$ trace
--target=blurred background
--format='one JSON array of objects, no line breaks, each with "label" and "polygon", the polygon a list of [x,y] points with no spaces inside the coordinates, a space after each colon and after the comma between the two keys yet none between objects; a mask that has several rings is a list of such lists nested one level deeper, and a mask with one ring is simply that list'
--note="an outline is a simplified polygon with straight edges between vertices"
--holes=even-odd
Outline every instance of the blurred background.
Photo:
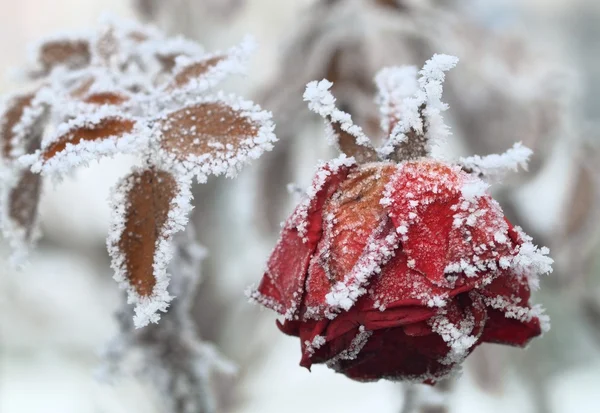
[{"label": "blurred background", "polygon": [[[405,412],[406,388],[397,383],[358,384],[319,365],[311,373],[299,367],[300,352],[297,339],[281,335],[275,325],[275,315],[248,304],[243,290],[260,279],[265,262],[278,235],[279,223],[291,212],[295,199],[285,190],[288,182],[308,186],[316,161],[335,155],[325,142],[322,122],[307,111],[301,95],[307,81],[326,77],[333,82],[338,104],[373,135],[377,124],[372,77],[383,65],[422,65],[434,52],[459,55],[461,64],[448,75],[445,96],[451,107],[446,116],[455,135],[440,152],[446,157],[503,152],[519,140],[536,152],[528,171],[508,178],[495,192],[508,217],[533,236],[535,242],[549,246],[556,261],[554,274],[544,279],[533,300],[543,303],[552,320],[552,330],[525,350],[488,345],[478,348],[467,361],[463,375],[449,388],[444,412],[537,413],[599,412],[600,406],[600,263],[595,256],[600,247],[600,135],[600,2],[591,0],[4,0],[0,0],[0,71],[9,74],[27,59],[27,44],[56,31],[92,28],[103,12],[153,23],[170,34],[182,34],[200,42],[210,51],[236,45],[248,32],[260,45],[252,59],[247,77],[230,81],[225,88],[242,93],[274,112],[279,140],[275,148],[233,180],[218,178],[194,189],[196,207],[191,218],[200,243],[209,251],[202,264],[202,280],[191,309],[202,338],[238,367],[236,376],[208,377],[218,412],[250,413],[301,412]],[[148,376],[129,369],[110,384],[97,380],[109,343],[120,332],[116,315],[125,300],[112,278],[105,242],[110,213],[106,201],[111,186],[128,170],[131,160],[120,157],[92,164],[61,183],[45,188],[41,207],[43,238],[28,267],[21,271],[11,270],[6,259],[8,248],[2,244],[0,263],[0,413],[86,413],[185,412],[169,406]],[[19,84],[7,76],[0,78],[0,93],[18,90]]]}]

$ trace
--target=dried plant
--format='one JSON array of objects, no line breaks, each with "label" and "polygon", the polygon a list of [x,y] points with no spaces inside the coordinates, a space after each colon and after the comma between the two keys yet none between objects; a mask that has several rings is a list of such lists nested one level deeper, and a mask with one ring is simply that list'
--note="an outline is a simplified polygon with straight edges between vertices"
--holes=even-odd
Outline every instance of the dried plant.
[{"label": "dried plant", "polygon": [[158,320],[173,298],[168,290],[169,278],[167,267],[171,260],[173,235],[185,228],[192,205],[190,188],[194,178],[203,184],[209,175],[234,176],[243,165],[271,148],[275,139],[270,115],[251,102],[232,95],[210,91],[227,75],[243,71],[243,62],[251,46],[249,40],[226,52],[205,53],[198,44],[181,38],[168,38],[153,29],[129,23],[110,21],[97,33],[59,36],[42,41],[36,49],[33,62],[25,71],[34,84],[28,92],[13,96],[6,100],[0,121],[2,129],[3,194],[2,198],[3,230],[21,256],[37,237],[37,208],[42,177],[51,176],[61,178],[75,168],[101,157],[122,153],[136,155],[140,164],[116,186],[112,199],[113,217],[107,243],[116,279],[128,293],[128,302],[136,305],[134,322],[137,328]]}]

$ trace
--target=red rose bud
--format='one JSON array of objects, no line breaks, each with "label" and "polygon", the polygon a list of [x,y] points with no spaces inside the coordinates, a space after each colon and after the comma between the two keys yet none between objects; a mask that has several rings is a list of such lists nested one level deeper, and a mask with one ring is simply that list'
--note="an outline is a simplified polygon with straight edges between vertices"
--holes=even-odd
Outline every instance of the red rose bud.
[{"label": "red rose bud", "polygon": [[356,165],[343,157],[320,168],[305,199],[286,222],[258,289],[252,295],[253,299],[283,315],[285,319],[277,324],[284,333],[301,338],[301,365],[310,368],[313,363],[322,363],[355,380],[368,381],[381,379],[412,380],[433,383],[451,372],[482,342],[522,346],[548,328],[548,320],[540,308],[529,303],[531,289],[537,286],[538,275],[551,271],[547,249],[534,246],[529,238],[506,220],[499,205],[487,192],[488,184],[457,166],[425,158],[398,163],[378,162]]}]

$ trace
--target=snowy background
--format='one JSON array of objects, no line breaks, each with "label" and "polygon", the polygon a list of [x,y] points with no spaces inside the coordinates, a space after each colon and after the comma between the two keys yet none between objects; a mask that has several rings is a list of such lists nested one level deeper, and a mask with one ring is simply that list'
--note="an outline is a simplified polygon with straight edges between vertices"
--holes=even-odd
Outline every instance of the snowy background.
[{"label": "snowy background", "polygon": [[[600,383],[600,268],[594,257],[598,247],[599,152],[595,146],[600,118],[600,3],[594,0],[407,0],[405,6],[428,21],[414,30],[431,32],[426,48],[465,50],[460,66],[449,77],[451,91],[449,117],[455,108],[455,138],[445,150],[456,155],[502,151],[521,139],[541,155],[535,167],[499,195],[508,216],[528,230],[538,242],[548,244],[557,262],[555,274],[542,281],[542,289],[535,299],[546,306],[554,324],[550,333],[524,350],[488,346],[475,351],[450,397],[451,412],[580,413],[599,411],[597,391]],[[0,0],[0,71],[8,73],[27,58],[27,44],[57,30],[90,28],[105,11],[124,17],[142,16],[171,33],[182,32],[204,44],[209,51],[237,44],[247,32],[260,43],[246,78],[234,80],[226,87],[242,92],[275,113],[282,146],[243,171],[235,181],[218,179],[196,189],[194,225],[209,254],[203,265],[203,279],[193,312],[201,335],[238,366],[237,377],[214,380],[221,412],[402,412],[404,390],[396,383],[357,384],[319,365],[311,373],[297,366],[300,356],[298,341],[277,332],[274,315],[248,304],[243,290],[260,279],[262,268],[277,235],[277,224],[290,210],[294,199],[284,191],[288,181],[307,186],[316,160],[329,157],[320,121],[305,114],[297,115],[294,102],[301,100],[292,87],[330,72],[318,68],[340,44],[365,28],[355,23],[352,13],[371,0],[338,0],[331,24],[333,35],[312,46],[316,61],[297,53],[297,68],[283,57],[294,53],[294,42],[318,15],[314,0],[137,0]],[[127,170],[131,161],[124,157],[93,164],[59,185],[46,187],[41,209],[44,237],[28,268],[13,272],[5,261],[7,247],[0,247],[0,413],[63,413],[164,412],[161,399],[150,383],[130,374],[109,385],[96,379],[106,345],[117,333],[116,313],[123,297],[112,277],[104,245],[110,212],[106,202],[109,189]],[[557,92],[536,77],[539,64],[525,65],[514,83],[506,84],[496,61],[436,33],[444,33],[430,12],[440,3],[452,8],[452,19],[466,19],[491,36],[513,33],[549,64],[565,71]],[[372,63],[421,64],[431,53],[421,58],[417,45],[384,46],[368,27],[365,43]],[[519,116],[534,105],[543,106],[549,99],[527,99],[547,93],[564,93],[563,106],[540,121],[555,131],[523,137]],[[356,59],[348,58],[336,72],[343,86],[336,94],[346,93],[353,110],[361,109],[361,93],[352,89],[353,76],[366,68],[351,69]],[[487,102],[486,93],[503,96],[497,108],[484,111],[477,99]],[[8,76],[0,78],[0,92],[17,90],[19,85]],[[477,141],[471,139],[469,115],[478,114]],[[384,26],[393,22],[374,14],[368,24]],[[510,62],[513,50],[510,46],[500,58]],[[348,11],[348,22],[334,19]],[[521,103],[525,109],[509,113]],[[487,49],[486,39],[479,47]]]}]

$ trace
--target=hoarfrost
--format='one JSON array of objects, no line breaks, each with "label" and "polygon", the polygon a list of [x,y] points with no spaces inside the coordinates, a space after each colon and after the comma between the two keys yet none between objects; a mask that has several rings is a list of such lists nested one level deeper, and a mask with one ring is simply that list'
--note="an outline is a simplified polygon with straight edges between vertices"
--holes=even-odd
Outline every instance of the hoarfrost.
[{"label": "hoarfrost", "polygon": [[[218,91],[208,95],[202,94],[231,74],[243,72],[246,60],[254,45],[248,37],[238,46],[224,52],[208,54],[196,43],[179,37],[169,38],[154,28],[115,18],[103,16],[99,31],[79,34],[60,34],[44,39],[33,48],[30,64],[23,72],[40,83],[18,115],[2,113],[0,124],[9,133],[2,132],[3,157],[10,156],[2,186],[12,191],[2,194],[4,219],[11,203],[28,206],[31,217],[26,217],[31,228],[20,228],[3,219],[3,230],[21,241],[28,230],[33,235],[38,196],[39,174],[61,178],[75,168],[102,157],[122,153],[136,154],[143,166],[125,179],[112,197],[113,221],[107,241],[116,279],[128,292],[129,303],[135,304],[135,327],[141,327],[160,318],[158,313],[166,310],[172,298],[168,292],[169,275],[166,268],[172,256],[171,240],[173,235],[185,228],[191,205],[190,187],[194,176],[203,183],[209,175],[225,174],[231,178],[246,164],[270,150],[275,139],[271,113],[262,110],[252,102]],[[140,208],[148,225],[162,221],[155,232],[147,231],[148,252],[136,254],[146,260],[142,267],[129,263],[132,253],[124,248],[139,248],[126,240],[142,235],[128,228],[129,208]],[[153,186],[163,178],[174,181],[175,193],[154,193]],[[130,193],[136,179],[145,174],[155,177],[143,185],[139,194]],[[10,187],[24,177],[34,177],[26,188],[17,193]],[[146,205],[162,205],[163,211],[150,211],[132,203],[136,196]],[[23,143],[28,138],[39,138],[36,145],[28,146]],[[46,122],[36,130],[43,113]],[[132,277],[133,270],[148,272]]]},{"label": "hoarfrost", "polygon": [[532,150],[524,146],[520,142],[514,144],[512,148],[502,154],[494,154],[483,156],[476,155],[459,159],[459,164],[466,170],[475,175],[489,179],[495,180],[500,179],[509,171],[517,171],[519,167],[526,171],[528,162],[533,153]]}]

